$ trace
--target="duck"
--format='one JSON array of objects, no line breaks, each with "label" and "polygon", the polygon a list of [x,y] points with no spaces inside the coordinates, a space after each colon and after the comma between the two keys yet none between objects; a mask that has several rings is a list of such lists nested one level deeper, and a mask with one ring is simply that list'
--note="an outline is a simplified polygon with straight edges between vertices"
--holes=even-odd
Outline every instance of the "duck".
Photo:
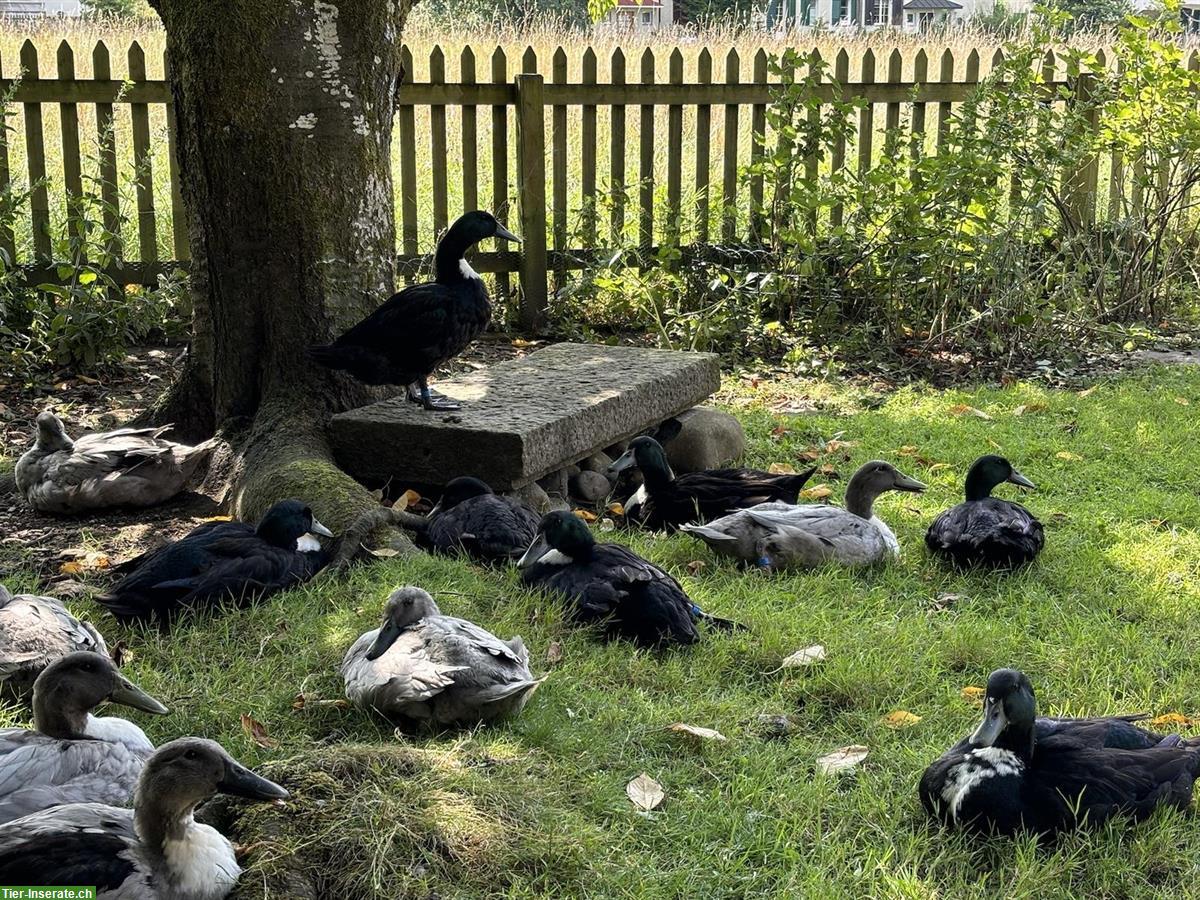
[{"label": "duck", "polygon": [[919,796],[927,814],[949,826],[971,831],[1010,834],[1024,830],[1046,835],[1083,826],[1099,826],[1117,815],[1143,820],[1161,805],[1185,810],[1191,802],[1194,781],[1200,772],[1200,748],[1195,740],[1158,735],[1135,726],[1127,716],[1104,719],[1039,719],[1032,685],[1026,674],[1014,669],[998,669],[988,677],[982,722],[972,735],[955,745],[925,770],[919,786]]},{"label": "duck", "polygon": [[715,469],[674,476],[661,445],[654,437],[643,435],[632,440],[625,452],[608,467],[609,475],[615,477],[634,466],[641,471],[645,484],[623,504],[627,520],[649,530],[674,529],[686,523],[702,523],[740,509],[771,501],[796,502],[801,489],[816,470],[812,468],[800,474],[775,474],[749,469]]},{"label": "duck", "polygon": [[62,803],[93,802],[126,805],[146,760],[155,749],[143,730],[131,722],[117,717],[96,717],[91,712],[105,700],[157,715],[168,714],[167,707],[123,676],[110,658],[91,651],[76,651],[53,662],[38,676],[33,689],[33,729],[12,728],[0,730],[0,822],[6,822]]},{"label": "duck", "polygon": [[473,477],[460,477],[452,480],[446,485],[439,501],[427,516],[426,528],[418,534],[418,544],[438,552],[449,554],[462,553],[479,562],[488,563],[515,562],[534,539],[539,519],[537,515],[520,501],[495,494],[491,487],[481,480]]},{"label": "duck", "polygon": [[13,594],[0,583],[0,695],[22,701],[30,696],[35,679],[53,661],[75,651],[91,651],[107,656],[109,651],[104,638],[90,622],[78,619],[57,598],[27,594]]},{"label": "duck", "polygon": [[149,756],[137,784],[131,809],[98,802],[66,804],[36,813],[0,825],[0,884],[44,884],[51,873],[55,883],[95,886],[97,898],[108,900],[222,900],[235,888],[241,872],[232,843],[213,827],[195,822],[193,813],[197,805],[218,793],[260,801],[283,801],[290,796],[284,788],[239,764],[216,741],[186,736],[165,744]]},{"label": "duck", "polygon": [[410,286],[395,294],[370,315],[337,338],[332,344],[310,346],[309,355],[319,364],[331,369],[348,371],[355,379],[370,385],[399,385],[407,388],[407,398],[429,410],[457,410],[461,406],[431,392],[426,381],[436,368],[462,352],[489,324],[492,309],[483,281],[464,259],[466,251],[480,241],[491,237],[517,243],[521,241],[486,211],[472,211],[456,219],[438,243],[434,259],[435,281]]},{"label": "duck", "polygon": [[683,530],[701,539],[719,554],[754,563],[766,570],[820,566],[828,561],[847,566],[866,566],[899,557],[899,544],[892,530],[874,514],[874,501],[886,491],[922,492],[927,486],[904,474],[887,461],[873,460],[858,467],[847,487],[844,508],[818,504],[795,505],[783,503],[760,504],[702,525],[683,525]]},{"label": "duck", "polygon": [[201,525],[182,538],[124,564],[123,570],[129,572],[110,592],[97,598],[119,621],[156,619],[162,621],[184,607],[211,606],[229,598],[241,604],[252,598],[262,598],[311,579],[329,559],[316,536],[334,537],[313,515],[311,508],[298,499],[280,500],[267,511],[257,526],[239,522],[211,522]]},{"label": "duck", "polygon": [[528,651],[519,635],[505,642],[469,620],[443,615],[430,593],[418,587],[407,586],[396,589],[386,602],[382,626],[362,634],[347,651],[340,669],[349,701],[363,708],[372,709],[392,720],[425,722],[440,725],[470,725],[518,714],[543,680],[532,677]]},{"label": "duck", "polygon": [[1043,549],[1045,541],[1043,525],[1023,506],[1015,502],[991,497],[991,491],[1001,483],[1008,482],[1027,489],[1035,489],[1034,483],[1017,471],[1007,459],[996,455],[985,455],[975,461],[968,472],[965,483],[965,501],[939,514],[930,525],[925,537],[926,546],[933,555],[962,568],[975,566],[998,569],[1014,569],[1031,563]]},{"label": "duck", "polygon": [[214,447],[213,441],[191,446],[161,438],[172,426],[148,428],[127,428],[70,439],[61,418],[45,410],[36,417],[36,443],[18,460],[14,473],[18,492],[29,506],[40,512],[55,514],[75,514],[120,507],[149,507],[165,502],[179,493]]},{"label": "duck", "polygon": [[535,539],[518,563],[522,584],[565,598],[569,605],[568,617],[581,624],[599,624],[606,638],[625,638],[641,646],[658,647],[695,644],[701,638],[696,624],[702,622],[721,630],[745,630],[742,625],[706,613],[690,599],[676,579],[626,547],[613,543],[597,543],[583,520],[568,511],[554,511],[541,518]]}]

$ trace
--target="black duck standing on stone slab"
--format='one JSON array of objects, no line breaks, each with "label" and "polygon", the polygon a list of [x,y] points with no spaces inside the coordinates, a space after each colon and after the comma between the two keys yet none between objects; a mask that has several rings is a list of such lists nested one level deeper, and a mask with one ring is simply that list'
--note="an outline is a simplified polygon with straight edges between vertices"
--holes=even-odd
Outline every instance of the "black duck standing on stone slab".
[{"label": "black duck standing on stone slab", "polygon": [[749,469],[715,469],[675,476],[668,463],[662,446],[653,437],[641,436],[630,442],[628,450],[609,467],[610,476],[637,466],[644,478],[644,484],[625,504],[630,519],[646,529],[677,528],[684,524],[703,523],[736,510],[771,501],[796,503],[801,490],[816,468],[797,474],[775,474]]},{"label": "black duck standing on stone slab", "polygon": [[996,455],[984,455],[973,464],[966,477],[964,502],[940,514],[929,527],[924,540],[930,552],[961,567],[977,566],[1010,569],[1030,563],[1042,550],[1045,542],[1042,524],[1020,503],[991,497],[991,491],[1001,483],[1008,482],[1033,490],[1034,484],[1014,468],[1008,460]]},{"label": "black duck standing on stone slab", "polygon": [[492,311],[483,281],[463,259],[468,248],[489,237],[520,242],[488,212],[474,210],[456,220],[438,243],[435,258],[435,281],[411,286],[397,293],[366,318],[330,344],[310,346],[309,353],[316,362],[331,369],[348,371],[354,378],[371,385],[393,384],[407,386],[409,399],[431,410],[455,410],[460,406],[430,392],[426,379],[436,368],[463,351],[488,325]]},{"label": "black duck standing on stone slab", "polygon": [[429,513],[425,530],[418,534],[418,544],[441,553],[463,553],[475,560],[487,563],[514,563],[533,541],[538,525],[538,516],[520,501],[495,494],[489,485],[474,477],[458,477],[447,484],[439,501]]},{"label": "black duck standing on stone slab", "polygon": [[1161,805],[1185,810],[1191,801],[1194,780],[1200,772],[1200,748],[1194,740],[1158,735],[1132,725],[1130,716],[1105,719],[1045,719],[1036,716],[1036,701],[1030,680],[1020,671],[1001,668],[988,677],[983,721],[972,735],[955,745],[925,771],[919,786],[920,799],[927,812],[950,826],[983,832],[1012,833],[1023,829],[1047,834],[1084,825],[1097,826],[1117,815],[1143,820]]},{"label": "black duck standing on stone slab", "polygon": [[602,625],[607,638],[623,637],[645,646],[695,643],[701,638],[695,623],[702,622],[728,631],[745,627],[703,612],[687,595],[680,584],[667,573],[620,544],[597,543],[582,519],[567,511],[555,511],[542,518],[536,538],[518,564],[523,584],[560,596],[569,602],[569,616],[578,623]]}]

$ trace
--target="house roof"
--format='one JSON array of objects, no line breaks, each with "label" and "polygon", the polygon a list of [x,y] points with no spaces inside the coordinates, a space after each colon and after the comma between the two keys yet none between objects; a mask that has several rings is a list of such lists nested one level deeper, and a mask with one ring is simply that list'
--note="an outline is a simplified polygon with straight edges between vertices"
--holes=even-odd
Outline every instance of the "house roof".
[{"label": "house roof", "polygon": [[957,10],[963,8],[962,4],[958,3],[953,0],[910,0],[902,7],[906,10]]},{"label": "house roof", "polygon": [[648,7],[646,8],[658,8],[662,6],[661,0],[617,0],[617,6],[621,8]]}]

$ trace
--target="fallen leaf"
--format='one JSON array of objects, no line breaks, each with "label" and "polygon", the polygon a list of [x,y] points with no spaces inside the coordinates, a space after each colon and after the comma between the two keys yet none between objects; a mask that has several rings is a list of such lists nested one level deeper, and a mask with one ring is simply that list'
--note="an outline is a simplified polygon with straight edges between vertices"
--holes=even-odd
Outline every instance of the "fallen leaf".
[{"label": "fallen leaf", "polygon": [[679,722],[668,725],[668,730],[676,733],[685,734],[703,741],[709,741],[726,742],[728,739],[717,730],[688,724]]},{"label": "fallen leaf", "polygon": [[801,460],[812,462],[818,460],[822,454],[820,450],[815,448],[810,447],[797,453],[797,458]]},{"label": "fallen leaf", "polygon": [[81,383],[89,385],[100,385],[100,380],[84,375],[77,375],[76,378]]},{"label": "fallen leaf", "polygon": [[966,599],[964,594],[942,593],[934,600],[931,605],[934,610],[941,611],[948,609],[962,600]]},{"label": "fallen leaf", "polygon": [[859,441],[845,441],[834,439],[826,442],[825,447],[826,452],[833,453],[845,449],[852,449],[859,445]]},{"label": "fallen leaf", "polygon": [[72,579],[65,579],[52,584],[48,589],[48,593],[52,596],[60,598],[83,596],[90,594],[92,589],[80,582]]},{"label": "fallen leaf", "polygon": [[1178,712],[1170,712],[1151,719],[1147,724],[1154,729],[1166,730],[1188,728],[1193,727],[1200,723],[1197,719],[1182,714]]},{"label": "fallen leaf", "polygon": [[983,702],[986,692],[984,688],[975,686],[966,686],[961,689],[960,694],[963,700],[974,706],[983,707]]},{"label": "fallen leaf", "polygon": [[1046,403],[1036,402],[1028,404],[1022,404],[1016,407],[1013,411],[1013,415],[1018,417],[1028,413],[1033,413],[1045,411],[1048,408]]},{"label": "fallen leaf", "polygon": [[895,710],[887,714],[880,719],[880,723],[889,728],[897,730],[913,726],[921,721],[921,717],[905,710]]},{"label": "fallen leaf", "polygon": [[537,340],[527,340],[519,338],[511,340],[511,346],[520,349],[524,349],[533,347],[543,343],[543,341]]},{"label": "fallen leaf", "polygon": [[993,419],[990,415],[972,406],[965,404],[956,404],[949,409],[951,413],[957,415],[971,415],[981,419],[988,420]]},{"label": "fallen leaf", "polygon": [[587,523],[591,523],[596,522],[598,517],[596,514],[586,510],[578,509],[574,511],[576,516],[577,516]]},{"label": "fallen leaf", "polygon": [[600,520],[600,530],[603,532],[610,532],[615,530],[616,524],[611,518],[605,517]]},{"label": "fallen leaf", "polygon": [[1068,461],[1082,461],[1083,457],[1068,451],[1061,451],[1056,454],[1056,458]]},{"label": "fallen leaf", "polygon": [[1088,397],[1096,390],[1096,386],[1093,386],[1086,389],[1077,392],[1077,396],[1082,397]]},{"label": "fallen leaf", "polygon": [[257,745],[262,748],[273,748],[278,746],[278,740],[271,738],[262,724],[245,713],[241,713],[241,722],[244,733]]},{"label": "fallen leaf", "polygon": [[803,499],[808,500],[819,500],[831,496],[833,492],[831,488],[825,485],[819,485],[811,488],[806,488],[801,491],[799,496]]},{"label": "fallen leaf", "polygon": [[781,668],[807,667],[826,659],[826,651],[824,645],[813,645],[806,648],[796,651],[784,659],[781,664]]},{"label": "fallen leaf", "polygon": [[59,570],[60,574],[75,576],[90,571],[99,571],[109,568],[111,563],[107,554],[92,551],[86,553],[80,558],[61,564]]},{"label": "fallen leaf", "polygon": [[690,574],[695,575],[707,567],[707,563],[701,560],[693,560],[688,563],[686,567]]},{"label": "fallen leaf", "polygon": [[1190,405],[1190,401],[1183,397],[1175,397],[1174,399],[1177,404],[1184,406]]},{"label": "fallen leaf", "polygon": [[797,474],[797,470],[793,466],[782,463],[771,463],[768,468],[768,473],[773,474],[792,475]]},{"label": "fallen leaf", "polygon": [[852,769],[866,759],[869,754],[868,747],[860,745],[852,745],[839,748],[817,759],[817,768],[822,774],[829,775]]},{"label": "fallen leaf", "polygon": [[325,699],[318,694],[297,693],[292,705],[293,709],[299,711],[309,707],[324,708],[349,709],[351,705],[345,698]]},{"label": "fallen leaf", "polygon": [[616,516],[624,516],[625,512],[623,505],[619,502],[613,502],[608,505],[607,511]]},{"label": "fallen leaf", "polygon": [[214,516],[205,518],[199,520],[202,524],[212,523],[229,522],[233,520],[233,516]]},{"label": "fallen leaf", "polygon": [[411,507],[421,500],[421,494],[409,488],[396,499],[391,508],[396,511],[403,511]]},{"label": "fallen leaf", "polygon": [[61,564],[59,568],[59,573],[65,575],[74,576],[83,574],[84,570],[82,563],[75,561],[69,561]]},{"label": "fallen leaf", "polygon": [[817,470],[818,474],[833,478],[841,478],[836,468],[830,464],[823,464]]},{"label": "fallen leaf", "polygon": [[119,640],[109,651],[110,657],[114,664],[119,668],[132,661],[134,657],[134,652],[128,646],[124,640]]},{"label": "fallen leaf", "polygon": [[643,772],[627,784],[626,793],[631,802],[640,809],[648,812],[659,806],[665,798],[665,792],[660,784]]},{"label": "fallen leaf", "polygon": [[779,425],[771,431],[771,435],[775,437],[779,437],[786,434],[790,432],[790,430],[787,426],[783,425]]},{"label": "fallen leaf", "polygon": [[562,660],[563,656],[563,649],[560,641],[554,640],[549,645],[546,656],[546,661],[547,665],[554,666]]},{"label": "fallen leaf", "polygon": [[393,548],[383,547],[379,548],[367,548],[370,554],[378,558],[392,558],[400,555],[399,551]]}]

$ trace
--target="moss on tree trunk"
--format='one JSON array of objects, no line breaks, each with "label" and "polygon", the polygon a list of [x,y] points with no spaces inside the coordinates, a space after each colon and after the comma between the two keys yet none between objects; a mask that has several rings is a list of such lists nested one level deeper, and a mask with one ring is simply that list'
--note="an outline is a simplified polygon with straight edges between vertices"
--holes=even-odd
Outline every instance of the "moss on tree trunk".
[{"label": "moss on tree trunk", "polygon": [[178,134],[177,145],[192,255],[193,339],[187,365],[151,414],[160,421],[174,421],[185,438],[235,433],[228,497],[237,516],[253,519],[275,500],[294,495],[309,502],[320,519],[336,530],[376,504],[372,495],[336,468],[323,433],[328,414],[371,400],[368,389],[310,365],[305,349],[362,318],[394,290],[395,238],[390,158],[395,92],[400,72],[400,36],[411,2],[402,0],[151,0],[165,26]]}]

